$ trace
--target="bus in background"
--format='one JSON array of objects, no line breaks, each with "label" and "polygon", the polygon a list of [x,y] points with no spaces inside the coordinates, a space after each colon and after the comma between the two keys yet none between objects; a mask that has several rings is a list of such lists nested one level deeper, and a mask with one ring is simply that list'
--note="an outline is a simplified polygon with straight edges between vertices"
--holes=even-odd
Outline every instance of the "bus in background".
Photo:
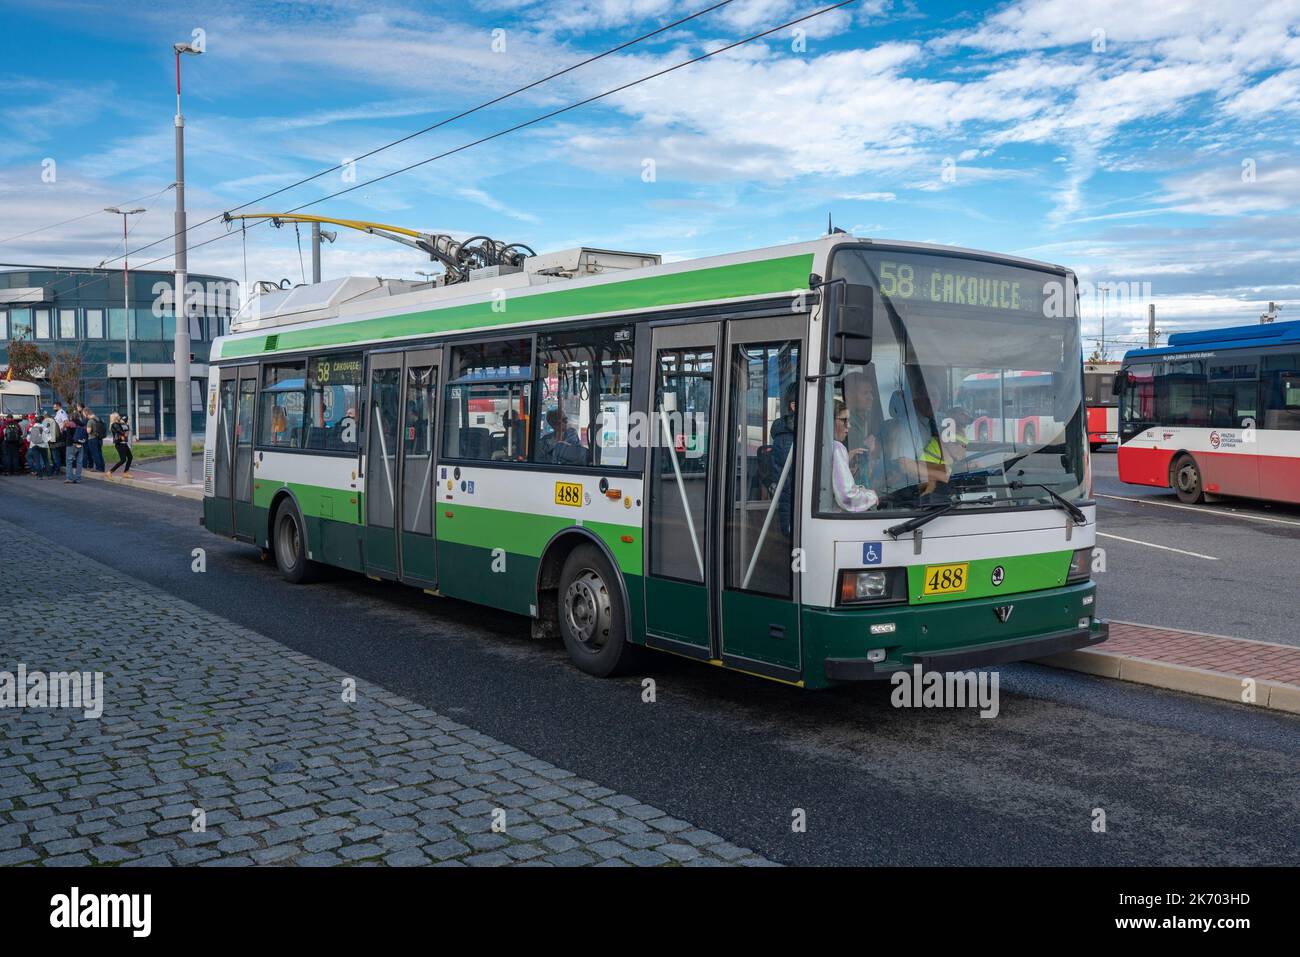
[{"label": "bus in background", "polygon": [[1115,375],[1122,365],[1118,362],[1099,362],[1084,364],[1084,389],[1087,420],[1088,441],[1092,451],[1096,451],[1101,445],[1118,443],[1119,439],[1118,418],[1118,401],[1113,390]]},{"label": "bus in background", "polygon": [[1063,431],[1065,424],[1054,417],[1055,394],[1058,381],[1047,371],[1011,369],[970,374],[962,380],[958,401],[973,417],[967,431],[968,437],[978,442],[1008,442],[1018,446],[1036,446],[1041,439],[1048,440]]},{"label": "bus in background", "polygon": [[1300,504],[1300,321],[1174,334],[1166,347],[1128,351],[1114,382],[1120,410],[1119,478],[1128,483],[1174,489],[1182,502],[1198,503],[1217,496],[1236,496]]},{"label": "bus in background", "polygon": [[35,383],[22,380],[6,380],[0,376],[0,415],[11,415],[24,416],[38,412],[40,405],[40,387]]}]

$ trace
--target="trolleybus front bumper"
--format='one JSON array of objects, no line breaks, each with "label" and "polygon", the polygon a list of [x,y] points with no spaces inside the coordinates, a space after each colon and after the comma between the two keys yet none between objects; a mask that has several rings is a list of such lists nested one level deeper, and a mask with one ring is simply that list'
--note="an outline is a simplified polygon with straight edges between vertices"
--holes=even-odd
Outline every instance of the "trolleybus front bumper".
[{"label": "trolleybus front bumper", "polygon": [[949,672],[983,668],[1005,663],[1028,660],[1099,644],[1109,637],[1109,623],[1099,619],[1093,621],[1091,627],[1070,629],[1032,637],[958,648],[906,654],[907,663],[887,662],[873,662],[863,659],[830,658],[824,659],[825,677],[833,681],[855,681],[887,678],[898,671],[908,671],[919,664],[924,671]]}]

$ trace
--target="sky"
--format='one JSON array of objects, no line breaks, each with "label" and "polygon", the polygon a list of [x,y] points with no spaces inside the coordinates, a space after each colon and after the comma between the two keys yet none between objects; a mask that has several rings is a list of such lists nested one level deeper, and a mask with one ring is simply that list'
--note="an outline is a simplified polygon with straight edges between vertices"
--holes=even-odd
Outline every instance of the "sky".
[{"label": "sky", "polygon": [[[583,245],[661,254],[672,261],[817,238],[833,224],[862,237],[944,243],[1069,265],[1083,279],[1085,351],[1101,334],[1104,286],[1109,358],[1145,339],[1148,301],[1163,332],[1257,322],[1269,299],[1282,303],[1279,319],[1300,317],[1300,0],[1027,0],[985,5],[902,0],[860,0],[705,60],[368,186],[365,182],[822,9],[835,0],[737,0],[484,109],[257,203],[262,197],[713,5],[717,0],[465,0],[461,2],[100,2],[0,3],[0,262],[94,265],[122,254],[121,221],[101,208],[128,203],[148,209],[131,222],[132,265],[172,268],[174,41],[195,41],[205,52],[182,60],[190,225],[231,210],[312,213],[527,244],[539,252]],[[218,219],[190,231],[189,271],[253,280],[310,277],[309,233],[262,224],[232,231]],[[417,250],[342,229],[323,254],[325,278],[354,274],[407,277],[435,268]]]}]

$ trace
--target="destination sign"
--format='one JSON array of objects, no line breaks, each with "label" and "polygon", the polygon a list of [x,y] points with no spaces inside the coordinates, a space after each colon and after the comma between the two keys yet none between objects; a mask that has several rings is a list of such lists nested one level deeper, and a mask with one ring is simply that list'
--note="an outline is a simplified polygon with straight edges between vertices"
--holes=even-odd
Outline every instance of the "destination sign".
[{"label": "destination sign", "polygon": [[[880,293],[893,300],[919,300],[948,305],[972,306],[987,309],[1038,312],[1043,304],[1044,285],[1041,280],[1033,282],[1001,275],[932,267],[914,262],[881,261],[879,271]],[[1024,275],[1024,271],[1016,270],[1012,274]]]},{"label": "destination sign", "polygon": [[343,358],[331,358],[316,359],[315,366],[315,380],[320,386],[335,382],[355,383],[360,381],[362,364],[360,358],[347,357]]}]

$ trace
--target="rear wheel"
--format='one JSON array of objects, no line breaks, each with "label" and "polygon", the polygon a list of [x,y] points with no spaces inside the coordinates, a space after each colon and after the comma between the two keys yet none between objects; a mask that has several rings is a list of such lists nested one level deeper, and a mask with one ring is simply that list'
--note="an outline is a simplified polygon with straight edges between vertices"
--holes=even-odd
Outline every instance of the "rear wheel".
[{"label": "rear wheel", "polygon": [[1174,463],[1171,470],[1172,485],[1180,501],[1189,504],[1198,504],[1205,501],[1205,497],[1201,473],[1194,459],[1189,455],[1182,455]]},{"label": "rear wheel", "polygon": [[593,545],[583,544],[574,549],[566,560],[561,573],[558,591],[558,614],[560,631],[569,656],[578,668],[597,677],[607,677],[626,672],[635,662],[637,649],[627,640],[624,606],[616,572],[602,553]]},{"label": "rear wheel", "polygon": [[307,558],[305,527],[296,507],[291,501],[285,501],[276,512],[273,532],[273,550],[278,568],[285,580],[295,584],[313,582],[319,575],[320,568],[319,564]]}]

